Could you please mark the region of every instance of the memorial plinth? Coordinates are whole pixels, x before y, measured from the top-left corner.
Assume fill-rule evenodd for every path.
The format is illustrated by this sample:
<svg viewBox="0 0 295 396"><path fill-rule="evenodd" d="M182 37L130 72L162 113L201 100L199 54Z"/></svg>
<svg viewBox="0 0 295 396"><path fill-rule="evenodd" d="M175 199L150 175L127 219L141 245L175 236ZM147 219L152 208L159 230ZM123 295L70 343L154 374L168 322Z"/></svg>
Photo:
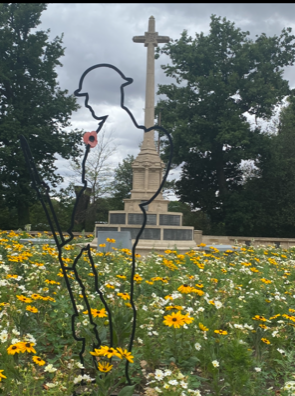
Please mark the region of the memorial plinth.
<svg viewBox="0 0 295 396"><path fill-rule="evenodd" d="M182 213L163 211L163 204L168 205L168 201L162 200L158 212L153 210L152 205L154 203L154 210L157 205L156 199L150 206L147 211L147 223L136 249L137 253L142 254L147 254L153 250L162 253L168 249L174 250L176 247L179 252L185 252L193 248L197 248L194 239L194 227L182 226ZM121 211L110 211L108 224L95 224L95 238L90 246L97 247L97 233L100 231L128 231L131 233L132 243L134 243L136 237L141 227L143 219L143 213L139 210L130 212L126 210L126 201L125 204L125 210ZM136 203L133 208L139 207Z"/></svg>
<svg viewBox="0 0 295 396"><path fill-rule="evenodd" d="M143 141L140 152L132 165L133 173L133 186L131 192L131 198L124 200L124 210L109 212L108 224L95 224L95 238L92 242L90 246L97 247L97 233L100 231L130 231L133 244L141 227L143 220L143 215L139 205L152 197L157 191L162 181L165 165L156 151L154 139L154 130L144 133ZM194 240L194 227L182 226L183 213L168 212L168 201L164 199L161 192L145 209L147 213L147 223L136 249L137 253L142 254L147 254L153 250L161 253L168 249L172 249L176 248L181 252L187 251L197 246ZM154 70L154 47L161 43L167 43L170 39L166 36L159 36L155 29L155 20L153 16L149 18L148 32L143 36L136 36L132 40L137 43L143 43L147 48L147 64L146 87L145 116L145 128L151 128L154 124L155 85Z"/></svg>

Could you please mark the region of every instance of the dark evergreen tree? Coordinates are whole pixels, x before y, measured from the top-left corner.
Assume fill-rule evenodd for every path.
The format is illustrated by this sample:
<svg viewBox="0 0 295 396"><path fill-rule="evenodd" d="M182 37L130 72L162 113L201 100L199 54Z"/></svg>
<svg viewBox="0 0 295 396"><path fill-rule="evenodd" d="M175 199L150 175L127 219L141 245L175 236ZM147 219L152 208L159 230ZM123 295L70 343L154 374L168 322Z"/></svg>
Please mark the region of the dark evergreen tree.
<svg viewBox="0 0 295 396"><path fill-rule="evenodd" d="M67 159L79 153L78 144L81 140L81 133L77 131L65 132L64 128L70 125L69 118L74 110L78 108L74 97L68 95L68 91L60 89L57 80L56 66L61 66L59 59L65 54L62 45L62 37L56 37L51 43L48 38L48 31L33 31L40 23L40 15L47 7L45 3L1 3L0 8L0 153L0 195L1 205L12 209L16 208L18 215L18 225L22 227L25 223L30 223L29 208L34 202L35 198L34 193L30 185L30 178L20 146L19 135L23 134L28 141L40 173L45 181L50 181L54 187L61 178L53 172L57 169L54 165L56 153Z"/></svg>

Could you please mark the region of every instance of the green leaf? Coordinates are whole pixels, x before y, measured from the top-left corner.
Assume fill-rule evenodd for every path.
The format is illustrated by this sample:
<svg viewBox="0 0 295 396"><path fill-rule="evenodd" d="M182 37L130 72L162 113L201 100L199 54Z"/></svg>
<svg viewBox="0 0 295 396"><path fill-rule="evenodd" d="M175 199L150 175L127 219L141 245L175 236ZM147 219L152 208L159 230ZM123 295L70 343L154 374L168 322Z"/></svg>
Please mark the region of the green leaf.
<svg viewBox="0 0 295 396"><path fill-rule="evenodd" d="M127 386L120 391L118 395L119 396L132 396L133 394L133 390L134 392L135 385L131 386Z"/></svg>

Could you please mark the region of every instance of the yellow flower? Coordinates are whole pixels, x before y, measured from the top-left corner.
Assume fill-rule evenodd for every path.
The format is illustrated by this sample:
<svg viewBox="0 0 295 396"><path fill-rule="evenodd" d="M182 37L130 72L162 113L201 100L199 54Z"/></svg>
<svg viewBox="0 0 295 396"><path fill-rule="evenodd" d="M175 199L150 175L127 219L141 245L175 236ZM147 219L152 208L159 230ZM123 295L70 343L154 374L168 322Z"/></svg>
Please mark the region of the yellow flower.
<svg viewBox="0 0 295 396"><path fill-rule="evenodd" d="M113 348L106 346L102 346L98 349L94 349L94 352L90 352L91 355L96 356L107 356L107 358L112 358L110 357L116 356L122 359L122 358L119 352L118 352Z"/></svg>
<svg viewBox="0 0 295 396"><path fill-rule="evenodd" d="M36 344L29 342L20 342L15 345L18 345L22 353L26 352L31 353L32 351L35 355L36 353L36 352L34 348L32 347Z"/></svg>
<svg viewBox="0 0 295 396"><path fill-rule="evenodd" d="M101 346L102 355L107 357L108 358L112 358L110 357L116 356L120 358L121 358L121 354L114 349L114 348L106 346Z"/></svg>
<svg viewBox="0 0 295 396"><path fill-rule="evenodd" d="M104 285L108 288L113 289L116 287L110 284L109 284Z"/></svg>
<svg viewBox="0 0 295 396"><path fill-rule="evenodd" d="M198 282L195 286L199 288L203 288L205 286L203 284L199 283Z"/></svg>
<svg viewBox="0 0 295 396"><path fill-rule="evenodd" d="M21 301L27 303L31 303L33 300L30 298L28 298L22 295L18 296L20 295L16 295L17 298Z"/></svg>
<svg viewBox="0 0 295 396"><path fill-rule="evenodd" d="M35 293L31 295L31 298L36 299L41 299L39 298L43 297L38 294Z"/></svg>
<svg viewBox="0 0 295 396"><path fill-rule="evenodd" d="M265 338L261 338L261 342L262 341L267 344L270 344L270 341L269 340Z"/></svg>
<svg viewBox="0 0 295 396"><path fill-rule="evenodd" d="M168 268L173 271L179 268L174 264L172 260L163 259L163 260L162 264L166 266Z"/></svg>
<svg viewBox="0 0 295 396"><path fill-rule="evenodd" d="M55 302L57 301L53 298L49 296L44 297L40 296L40 299L44 301L50 301Z"/></svg>
<svg viewBox="0 0 295 396"><path fill-rule="evenodd" d="M46 362L39 357L37 356L33 356L32 359L35 363L41 366L45 365Z"/></svg>
<svg viewBox="0 0 295 396"><path fill-rule="evenodd" d="M122 279L126 279L126 276L122 275L115 275L119 278Z"/></svg>
<svg viewBox="0 0 295 396"><path fill-rule="evenodd" d="M153 285L154 282L150 281L144 281L148 284Z"/></svg>
<svg viewBox="0 0 295 396"><path fill-rule="evenodd" d="M182 306L174 305L169 306L165 307L166 310L170 310L175 309L181 311L183 309Z"/></svg>
<svg viewBox="0 0 295 396"><path fill-rule="evenodd" d="M60 285L60 282L57 282L53 280L49 280L47 279L46 278L45 283L51 284L55 284Z"/></svg>
<svg viewBox="0 0 295 396"><path fill-rule="evenodd" d="M2 378L8 378L1 373L5 370L0 370L0 380L1 382Z"/></svg>
<svg viewBox="0 0 295 396"><path fill-rule="evenodd" d="M184 284L180 286L177 290L181 292L182 293L186 294L190 293L193 289L191 286Z"/></svg>
<svg viewBox="0 0 295 396"><path fill-rule="evenodd" d="M275 315L269 318L270 320L275 319L280 316L282 315L280 314L276 314L278 315Z"/></svg>
<svg viewBox="0 0 295 396"><path fill-rule="evenodd" d="M268 284L272 283L272 281L270 280L264 279L266 278L262 278L260 279L263 283Z"/></svg>
<svg viewBox="0 0 295 396"><path fill-rule="evenodd" d="M104 352L100 349L94 349L94 352L89 352L91 355L96 356L102 356Z"/></svg>
<svg viewBox="0 0 295 396"><path fill-rule="evenodd" d="M104 318L102 317L107 317L107 313L105 309L105 308L100 309L102 310L92 309L91 308L91 313L94 318L97 317ZM87 310L82 313L84 314L88 314L88 310Z"/></svg>
<svg viewBox="0 0 295 396"><path fill-rule="evenodd" d="M14 345L10 345L7 349L7 353L11 355L14 355L15 353L19 353L21 350L18 344L12 344Z"/></svg>
<svg viewBox="0 0 295 396"><path fill-rule="evenodd" d="M122 348L118 347L117 350L120 354L122 358L123 357L131 363L135 363L133 361L134 357L132 356L131 352L128 352L127 349L125 349L123 350Z"/></svg>
<svg viewBox="0 0 295 396"><path fill-rule="evenodd" d="M37 313L38 311L38 309L37 308L30 305L29 304L26 308L26 310L27 310L33 313Z"/></svg>
<svg viewBox="0 0 295 396"><path fill-rule="evenodd" d="M294 322L295 321L295 317L291 315L283 314L282 317L284 317L288 319L293 321Z"/></svg>
<svg viewBox="0 0 295 396"><path fill-rule="evenodd" d="M135 274L134 276L134 280L137 282L141 282L143 278L138 274Z"/></svg>
<svg viewBox="0 0 295 396"><path fill-rule="evenodd" d="M251 318L255 320L267 321L268 320L263 317L264 316L257 315L254 316L256 317Z"/></svg>
<svg viewBox="0 0 295 396"><path fill-rule="evenodd" d="M190 317L188 313L185 315L183 315L182 320L183 320L185 324L189 324L193 322L194 318Z"/></svg>
<svg viewBox="0 0 295 396"><path fill-rule="evenodd" d="M268 326L267 326L263 324L259 324L259 328L260 327L264 329L268 329Z"/></svg>
<svg viewBox="0 0 295 396"><path fill-rule="evenodd" d="M192 292L196 293L197 295L201 296L205 294L206 293L202 290L194 288L192 288Z"/></svg>
<svg viewBox="0 0 295 396"><path fill-rule="evenodd" d="M214 330L215 333L223 335L227 335L229 333L227 331L219 330Z"/></svg>
<svg viewBox="0 0 295 396"><path fill-rule="evenodd" d="M174 326L174 328L179 328L185 324L184 319L183 321L183 316L179 310L177 313L174 313L174 312L170 315L164 316L164 320L163 323L169 327Z"/></svg>
<svg viewBox="0 0 295 396"><path fill-rule="evenodd" d="M125 254L130 255L132 254L131 251L131 250L124 248L126 249L121 249L122 254L123 253L127 253Z"/></svg>
<svg viewBox="0 0 295 396"><path fill-rule="evenodd" d="M110 243L114 243L117 241L114 239L107 238L106 241Z"/></svg>
<svg viewBox="0 0 295 396"><path fill-rule="evenodd" d="M99 371L107 373L108 372L112 369L113 365L112 365L107 362L104 362L100 363L99 361L98 366Z"/></svg>
<svg viewBox="0 0 295 396"><path fill-rule="evenodd" d="M130 299L130 297L128 293L117 293L118 296L124 298L122 299L126 300Z"/></svg>
<svg viewBox="0 0 295 396"><path fill-rule="evenodd" d="M102 244L100 244L99 247L106 247L106 244L104 243Z"/></svg>
<svg viewBox="0 0 295 396"><path fill-rule="evenodd" d="M207 331L210 329L208 328L201 323L199 323L199 328L203 331Z"/></svg>

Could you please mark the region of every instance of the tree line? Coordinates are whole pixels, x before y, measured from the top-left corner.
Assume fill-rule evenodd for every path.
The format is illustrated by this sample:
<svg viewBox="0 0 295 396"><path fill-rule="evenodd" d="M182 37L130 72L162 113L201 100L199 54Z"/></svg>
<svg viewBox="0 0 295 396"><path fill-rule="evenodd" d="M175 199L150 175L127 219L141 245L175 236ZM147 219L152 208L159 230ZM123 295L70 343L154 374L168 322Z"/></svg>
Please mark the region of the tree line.
<svg viewBox="0 0 295 396"><path fill-rule="evenodd" d="M282 29L281 34L269 37L262 33L254 39L226 19L212 15L209 34L197 33L193 39L185 30L179 39L170 42L158 50L156 57L166 53L170 59L170 64L161 66L167 75L175 80L171 85L159 85L158 94L162 95L155 111L161 115L161 123L172 134L174 143L174 166L181 165L181 178L166 187L173 188L180 201L169 203L169 210L184 212L184 225L191 225L207 234L260 236L295 237L295 155L294 131L295 105L294 91L283 74L286 67L295 65L295 39L291 28ZM79 107L74 96L59 88L56 69L64 52L61 35L50 42L48 32L37 31L41 15L46 9L46 3L2 3L0 10L0 229L20 228L29 223L35 228L46 229L47 225L41 206L34 193L19 142L19 135L23 134L29 143L42 178L52 186L52 200L62 226L66 229L80 185L74 182L66 189L57 188L63 177L56 174L55 157L57 153L63 158L71 159L73 172L79 172L78 162L83 150L81 145L83 130L64 131L70 124L70 117ZM89 159L87 173L90 184L76 217L76 230L93 230L94 221L106 222L108 211L124 209L123 199L129 197L132 184L131 165L134 157L129 156L113 171L103 165L107 152L102 142L93 157ZM161 157L165 162L167 148L165 138L160 136ZM277 108L281 111L271 128L262 127L262 122L272 121Z"/></svg>
<svg viewBox="0 0 295 396"><path fill-rule="evenodd" d="M182 202L187 204L194 211L207 220L206 225L206 233L224 235L295 237L295 180L294 175L295 145L295 108L294 91L283 77L284 67L294 65L295 53L295 36L291 34L292 28L285 28L278 36L268 37L263 33L254 40L249 38L249 32L243 32L228 20L212 15L209 34L197 33L193 39L184 31L179 39L167 44L157 51L158 58L162 53L170 57L170 64L161 66L167 75L176 81L169 85L160 85L158 93L166 96L157 104L157 110L165 127L172 132L175 147L174 156L174 164L182 166L181 177L176 183L176 191ZM261 121L268 121L272 119L278 106L282 109L276 122L270 130L261 127ZM163 137L163 157L165 158L165 141ZM249 121L251 117L255 120L253 126Z"/></svg>

